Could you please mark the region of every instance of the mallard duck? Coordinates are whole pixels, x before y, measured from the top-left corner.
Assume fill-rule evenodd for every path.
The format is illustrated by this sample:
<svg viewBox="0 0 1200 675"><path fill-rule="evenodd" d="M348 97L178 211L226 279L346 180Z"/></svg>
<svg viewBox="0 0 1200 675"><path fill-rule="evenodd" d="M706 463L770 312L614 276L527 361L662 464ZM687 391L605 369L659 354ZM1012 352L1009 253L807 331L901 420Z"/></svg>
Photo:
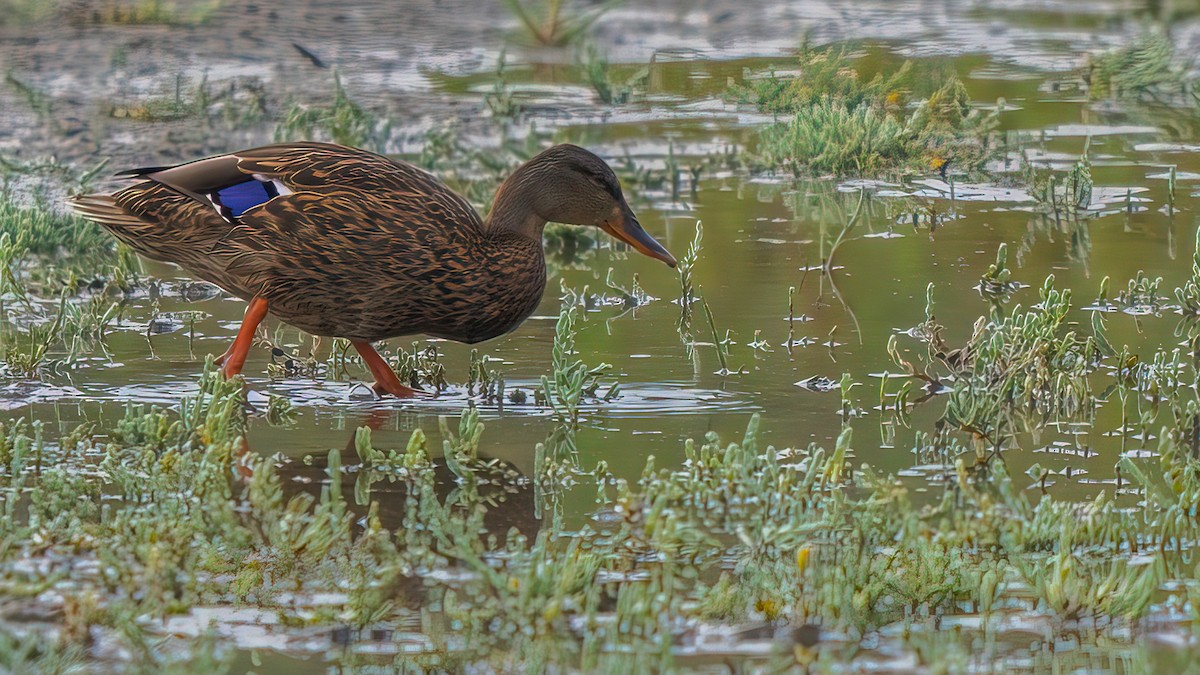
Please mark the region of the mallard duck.
<svg viewBox="0 0 1200 675"><path fill-rule="evenodd" d="M173 166L132 169L117 175L139 181L111 195L83 195L68 200L73 212L97 223L145 257L174 264L248 302L245 318L232 345L217 361L228 378L241 372L258 325L269 314L313 335L348 338L374 377L374 392L408 398L418 392L402 384L371 343L418 333L473 344L513 331L536 309L547 281L541 233L547 221L598 227L644 254L675 267L672 255L644 230L624 198L617 177L602 158L568 143L548 148L515 170L499 187L487 218L481 218L468 201L430 174L410 164L359 149L325 143L305 142L265 146Z"/></svg>

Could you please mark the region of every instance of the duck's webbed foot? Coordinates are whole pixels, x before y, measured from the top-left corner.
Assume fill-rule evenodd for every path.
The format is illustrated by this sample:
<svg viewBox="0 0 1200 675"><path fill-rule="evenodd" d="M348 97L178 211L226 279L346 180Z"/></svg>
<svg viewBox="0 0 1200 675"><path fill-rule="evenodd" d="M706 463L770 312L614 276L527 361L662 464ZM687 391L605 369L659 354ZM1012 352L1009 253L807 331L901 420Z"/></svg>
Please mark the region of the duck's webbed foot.
<svg viewBox="0 0 1200 675"><path fill-rule="evenodd" d="M369 342L351 340L352 344L362 357L366 365L376 380L372 387L373 391L381 397L386 394L390 394L399 398L409 398L426 393L402 384L396 374Z"/></svg>
<svg viewBox="0 0 1200 675"><path fill-rule="evenodd" d="M380 397L390 394L398 398L410 398L426 392L408 387L399 382L398 378L393 378L393 382L377 381L371 385L371 389Z"/></svg>

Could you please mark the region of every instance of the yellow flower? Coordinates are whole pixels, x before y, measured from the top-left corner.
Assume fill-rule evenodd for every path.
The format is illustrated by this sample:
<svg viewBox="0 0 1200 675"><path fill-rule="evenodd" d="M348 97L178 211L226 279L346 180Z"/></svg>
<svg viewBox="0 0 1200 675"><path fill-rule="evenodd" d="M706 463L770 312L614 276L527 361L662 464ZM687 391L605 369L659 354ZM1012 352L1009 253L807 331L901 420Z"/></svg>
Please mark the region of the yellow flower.
<svg viewBox="0 0 1200 675"><path fill-rule="evenodd" d="M938 171L947 163L946 159L939 157L932 157L929 162L931 169Z"/></svg>
<svg viewBox="0 0 1200 675"><path fill-rule="evenodd" d="M779 617L780 613L780 609L779 605L775 600L769 599L758 599L755 604L755 610L763 614L767 620L773 621Z"/></svg>
<svg viewBox="0 0 1200 675"><path fill-rule="evenodd" d="M796 563L798 570L802 575L805 571L808 563L810 552L810 547L805 546L798 549L796 555Z"/></svg>
<svg viewBox="0 0 1200 675"><path fill-rule="evenodd" d="M885 105L889 107L895 107L900 105L902 97L902 93L896 89L887 94L885 101Z"/></svg>

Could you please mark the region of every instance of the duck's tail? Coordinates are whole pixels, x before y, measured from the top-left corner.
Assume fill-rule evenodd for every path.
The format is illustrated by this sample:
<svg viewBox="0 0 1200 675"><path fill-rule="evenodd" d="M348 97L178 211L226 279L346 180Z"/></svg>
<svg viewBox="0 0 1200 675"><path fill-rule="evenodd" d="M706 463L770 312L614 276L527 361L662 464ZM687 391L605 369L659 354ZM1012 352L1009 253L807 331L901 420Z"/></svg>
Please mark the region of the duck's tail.
<svg viewBox="0 0 1200 675"><path fill-rule="evenodd" d="M72 212L86 219L97 223L109 230L119 230L144 224L143 219L129 213L117 203L113 196L92 194L71 197L66 200L66 204Z"/></svg>

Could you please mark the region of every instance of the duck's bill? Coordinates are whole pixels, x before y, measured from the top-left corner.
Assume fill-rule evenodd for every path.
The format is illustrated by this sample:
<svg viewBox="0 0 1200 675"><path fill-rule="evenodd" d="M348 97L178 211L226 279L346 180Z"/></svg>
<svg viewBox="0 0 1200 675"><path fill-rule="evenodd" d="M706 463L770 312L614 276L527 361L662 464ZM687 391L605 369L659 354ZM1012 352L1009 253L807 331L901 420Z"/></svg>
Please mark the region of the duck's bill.
<svg viewBox="0 0 1200 675"><path fill-rule="evenodd" d="M615 238L628 244L641 253L647 256L661 261L673 268L677 265L676 259L656 240L644 230L633 213L626 208L620 215L619 219L614 219L617 224L607 221L601 224L602 229Z"/></svg>

